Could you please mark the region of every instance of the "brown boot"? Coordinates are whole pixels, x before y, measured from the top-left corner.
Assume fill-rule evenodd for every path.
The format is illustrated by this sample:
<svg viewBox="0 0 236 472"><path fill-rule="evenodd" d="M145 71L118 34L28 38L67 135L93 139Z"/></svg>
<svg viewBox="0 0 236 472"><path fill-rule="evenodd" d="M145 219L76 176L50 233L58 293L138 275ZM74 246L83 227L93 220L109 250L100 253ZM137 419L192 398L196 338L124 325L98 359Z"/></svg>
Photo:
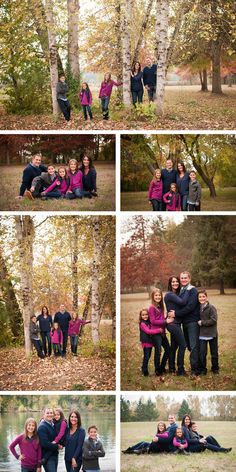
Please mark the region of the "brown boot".
<svg viewBox="0 0 236 472"><path fill-rule="evenodd" d="M31 200L34 200L34 198L31 192L29 191L31 190L26 190L24 194L24 196Z"/></svg>

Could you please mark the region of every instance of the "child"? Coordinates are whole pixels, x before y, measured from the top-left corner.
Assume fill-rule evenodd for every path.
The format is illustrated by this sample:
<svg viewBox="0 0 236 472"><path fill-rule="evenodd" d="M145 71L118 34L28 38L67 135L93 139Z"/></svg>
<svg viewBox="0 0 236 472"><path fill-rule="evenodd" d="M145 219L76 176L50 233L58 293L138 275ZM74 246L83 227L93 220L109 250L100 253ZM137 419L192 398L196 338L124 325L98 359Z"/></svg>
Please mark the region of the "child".
<svg viewBox="0 0 236 472"><path fill-rule="evenodd" d="M68 86L65 81L65 76L62 72L59 76L59 81L58 81L56 89L57 97L58 104L63 114L66 121L70 121L71 109L70 103L66 97L66 95L68 92Z"/></svg>
<svg viewBox="0 0 236 472"><path fill-rule="evenodd" d="M166 320L164 314L164 308L163 295L160 289L154 289L151 295L152 305L149 307L148 312L151 324L151 328L163 328L163 334L157 334L152 336L152 341L154 345L155 349L154 362L156 375L160 375L166 372L165 366L169 358L169 353L170 349L168 340L166 336L165 331ZM161 361L160 362L161 352L161 347L165 348L164 349L164 353Z"/></svg>
<svg viewBox="0 0 236 472"><path fill-rule="evenodd" d="M55 356L61 356L62 354L63 336L63 334L57 322L55 322L53 323L53 327L51 330L50 334L52 342L54 353Z"/></svg>
<svg viewBox="0 0 236 472"><path fill-rule="evenodd" d="M211 356L212 371L215 375L219 373L218 352L218 345L217 322L217 312L215 307L208 302L207 293L204 289L198 292L198 298L200 305L200 321L198 321L200 328L200 333L199 337L200 343L200 373L206 376L207 370L207 346L209 341Z"/></svg>
<svg viewBox="0 0 236 472"><path fill-rule="evenodd" d="M173 440L174 451L173 451L175 454L180 453L184 454L189 455L189 451L188 453L185 449L188 447L188 443L184 436L182 428L176 428L176 431L175 436Z"/></svg>
<svg viewBox="0 0 236 472"><path fill-rule="evenodd" d="M41 192L50 186L55 180L57 176L57 175L54 164L49 164L48 167L47 172L43 172L32 180L31 188L25 192L25 195L28 199L33 200L38 197L40 196Z"/></svg>
<svg viewBox="0 0 236 472"><path fill-rule="evenodd" d="M181 211L181 199L180 195L177 190L177 186L176 183L171 183L170 187L170 191L163 195L163 200L166 204L166 210L169 211Z"/></svg>
<svg viewBox="0 0 236 472"><path fill-rule="evenodd" d="M25 423L24 432L25 433L21 434L14 439L9 446L10 451L14 455L17 460L20 460L21 466L21 470L27 472L41 472L41 465L42 451L37 432L37 425L36 421L32 418L28 418ZM18 444L20 450L20 454L17 453L15 448Z"/></svg>
<svg viewBox="0 0 236 472"><path fill-rule="evenodd" d="M143 355L142 372L144 376L148 376L149 375L148 368L148 364L151 354L153 345L151 336L157 334L163 333L164 330L160 327L156 328L151 328L150 323L149 317L147 309L142 309L140 312L139 317L140 339L142 345L143 351Z"/></svg>
<svg viewBox="0 0 236 472"><path fill-rule="evenodd" d="M159 422L157 425L157 430L156 437L161 438L168 438L169 436L169 434L167 430L166 429L166 424L163 422Z"/></svg>
<svg viewBox="0 0 236 472"><path fill-rule="evenodd" d="M91 321L87 321L80 318L78 318L77 314L73 313L72 315L72 319L69 321L69 325L68 334L70 337L71 346L71 350L72 354L76 356L77 355L78 339L79 334L81 327L81 326L86 324L91 323Z"/></svg>
<svg viewBox="0 0 236 472"><path fill-rule="evenodd" d="M163 187L163 183L161 179L161 173L160 169L157 169L154 174L154 176L150 184L148 194L149 202L152 206L153 207L153 211L162 211L162 205Z"/></svg>
<svg viewBox="0 0 236 472"><path fill-rule="evenodd" d="M56 437L52 443L55 444L63 444L63 442L67 427L67 422L65 419L62 409L57 407L57 408L54 409L54 430L58 433Z"/></svg>
<svg viewBox="0 0 236 472"><path fill-rule="evenodd" d="M81 199L85 196L89 197L87 198L92 198L91 193L88 191L83 190L83 184L82 180L83 176L82 172L78 167L78 161L75 159L70 159L69 164L68 176L70 180L70 184L66 194L66 198L70 199L74 199L77 198Z"/></svg>
<svg viewBox="0 0 236 472"><path fill-rule="evenodd" d="M29 326L30 332L30 338L32 343L36 349L38 357L43 358L45 357L45 354L43 353L41 339L40 341L39 335L40 329L36 322L36 316L34 315L32 315L30 321L30 328Z"/></svg>
<svg viewBox="0 0 236 472"><path fill-rule="evenodd" d="M221 446L218 442L213 436L209 436L205 437L203 435L199 434L197 428L197 424L194 422L192 422L192 425L189 432L190 434L191 440L192 438L195 442L195 446L197 443L199 447L200 444L200 447L194 449L198 449L200 452L205 450L206 449L210 450L214 452L229 452L233 449L231 448L225 448Z"/></svg>
<svg viewBox="0 0 236 472"><path fill-rule="evenodd" d="M200 211L201 207L201 188L200 184L196 179L196 172L192 169L189 174L190 179L189 186L189 193L187 202L188 204L188 211Z"/></svg>
<svg viewBox="0 0 236 472"><path fill-rule="evenodd" d="M46 189L41 193L41 196L46 199L51 198L64 198L68 189L69 189L70 181L66 171L66 168L62 166L61 165L58 169L58 175L52 184Z"/></svg>
<svg viewBox="0 0 236 472"><path fill-rule="evenodd" d="M84 115L84 119L87 120L89 115L91 121L93 117L92 116L91 108L92 102L92 95L88 85L85 81L82 85L81 91L79 95L81 105L82 105ZM87 114L88 112L88 116Z"/></svg>
<svg viewBox="0 0 236 472"><path fill-rule="evenodd" d="M104 80L101 84L99 95L99 97L101 100L103 119L108 120L109 116L109 110L108 108L111 95L114 84L116 86L121 86L122 84L111 79L111 74L107 72L104 76Z"/></svg>
<svg viewBox="0 0 236 472"><path fill-rule="evenodd" d="M83 471L92 471L97 472L100 470L99 463L99 457L105 457L105 452L103 446L101 442L98 438L97 431L97 427L94 425L88 428L88 438L84 440L82 457Z"/></svg>

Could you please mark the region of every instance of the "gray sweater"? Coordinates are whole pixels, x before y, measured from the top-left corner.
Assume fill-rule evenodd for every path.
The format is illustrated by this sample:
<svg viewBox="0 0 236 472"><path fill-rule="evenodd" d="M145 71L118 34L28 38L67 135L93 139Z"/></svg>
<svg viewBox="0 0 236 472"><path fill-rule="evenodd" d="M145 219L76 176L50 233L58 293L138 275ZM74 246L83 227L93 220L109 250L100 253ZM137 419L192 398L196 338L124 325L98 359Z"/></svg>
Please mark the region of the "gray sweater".
<svg viewBox="0 0 236 472"><path fill-rule="evenodd" d="M40 330L38 325L35 323L31 321L30 322L30 328L29 326L30 334L30 338L31 340L35 339L33 340L38 340L39 338L39 334Z"/></svg>
<svg viewBox="0 0 236 472"><path fill-rule="evenodd" d="M99 464L99 457L103 457L105 456L105 452L102 444L100 440L94 441L92 439L88 438L84 441L83 448L82 458L83 462L83 471L90 470L98 470L100 469Z"/></svg>
<svg viewBox="0 0 236 472"><path fill-rule="evenodd" d="M212 305L208 303L207 304L203 309L200 309L200 317L202 324L200 327L200 336L209 337L217 337L217 312L216 308Z"/></svg>
<svg viewBox="0 0 236 472"><path fill-rule="evenodd" d="M66 94L67 94L69 89L68 86L65 82L60 82L59 80L56 87L57 99L67 100Z"/></svg>
<svg viewBox="0 0 236 472"><path fill-rule="evenodd" d="M50 186L55 180L57 176L57 172L56 171L52 179L51 180L51 176L47 173L49 172L44 172L39 176L35 177L32 182L32 187L41 187L46 188Z"/></svg>
<svg viewBox="0 0 236 472"><path fill-rule="evenodd" d="M196 181L190 181L189 184L189 189L188 202L194 204L197 202L200 202L201 198L201 187L199 182L195 180Z"/></svg>

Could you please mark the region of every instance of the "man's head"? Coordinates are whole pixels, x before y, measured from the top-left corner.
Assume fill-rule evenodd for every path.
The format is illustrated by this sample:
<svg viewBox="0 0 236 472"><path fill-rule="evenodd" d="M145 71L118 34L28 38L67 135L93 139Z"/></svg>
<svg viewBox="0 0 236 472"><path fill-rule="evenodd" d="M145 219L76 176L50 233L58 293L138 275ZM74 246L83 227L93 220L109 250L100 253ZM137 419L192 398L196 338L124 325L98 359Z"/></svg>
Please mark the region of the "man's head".
<svg viewBox="0 0 236 472"><path fill-rule="evenodd" d="M40 166L42 159L41 155L39 154L35 154L34 156L33 154L31 161L33 165L38 167L39 166Z"/></svg>
<svg viewBox="0 0 236 472"><path fill-rule="evenodd" d="M65 306L66 305L62 304L60 306L60 312L63 313L65 312Z"/></svg>
<svg viewBox="0 0 236 472"><path fill-rule="evenodd" d="M169 414L168 419L169 424L174 424L176 422L176 418L174 414Z"/></svg>
<svg viewBox="0 0 236 472"><path fill-rule="evenodd" d="M167 170L171 170L173 167L173 163L172 159L167 159L166 162L166 168Z"/></svg>
<svg viewBox="0 0 236 472"><path fill-rule="evenodd" d="M190 283L191 279L190 273L188 271L184 271L180 273L180 282L183 288L184 287L185 287Z"/></svg>
<svg viewBox="0 0 236 472"><path fill-rule="evenodd" d="M147 66L150 67L152 66L152 59L149 55L149 57L147 57L146 62Z"/></svg>
<svg viewBox="0 0 236 472"><path fill-rule="evenodd" d="M46 421L52 422L50 421L52 421L54 416L54 412L53 408L47 407L45 407L43 411L43 419Z"/></svg>

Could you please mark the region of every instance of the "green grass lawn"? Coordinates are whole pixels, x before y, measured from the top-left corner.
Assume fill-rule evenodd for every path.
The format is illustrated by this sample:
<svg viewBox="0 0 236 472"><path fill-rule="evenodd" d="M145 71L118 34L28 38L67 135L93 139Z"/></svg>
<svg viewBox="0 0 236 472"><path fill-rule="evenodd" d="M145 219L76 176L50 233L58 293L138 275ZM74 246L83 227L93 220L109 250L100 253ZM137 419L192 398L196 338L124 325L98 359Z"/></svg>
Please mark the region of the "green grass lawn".
<svg viewBox="0 0 236 472"><path fill-rule="evenodd" d="M202 422L198 421L199 431L206 436L210 434L215 437L222 446L234 448L230 453L215 453L207 451L197 454L192 454L188 456L173 455L169 453L165 454L141 455L141 456L121 454L121 472L190 472L231 472L235 471L236 459L235 437L236 437L236 422L220 422L216 421ZM142 440L150 441L156 432L156 422L132 422L130 423L121 423L121 450L125 449L130 446Z"/></svg>
<svg viewBox="0 0 236 472"><path fill-rule="evenodd" d="M214 375L209 371L207 375L198 377L178 377L174 375L167 374L162 377L157 377L154 372L153 357L153 352L149 365L150 377L143 377L140 369L142 361L142 349L139 340L139 335L138 316L140 309L150 306L150 301L147 293L130 294L121 296L121 389L124 390L150 391L154 390L158 391L171 390L189 391L194 390L235 390L236 358L235 352L236 338L236 321L235 312L236 290L226 290L226 295L219 295L217 290L208 290L209 299L212 304L216 306L218 314L219 352L220 375ZM189 354L186 350L185 359L185 366L188 371L189 368ZM208 353L208 366L210 369L210 357Z"/></svg>
<svg viewBox="0 0 236 472"><path fill-rule="evenodd" d="M94 211L115 211L115 163L111 162L96 162L98 195L98 198L89 199L85 198L81 200L77 199L68 201L67 199L59 200L53 199L45 201L41 201L40 199L36 199L33 201L27 199L17 200L15 198L18 194L21 182L24 166L1 166L0 170L2 178L2 189L0 199L0 210L9 211Z"/></svg>
<svg viewBox="0 0 236 472"><path fill-rule="evenodd" d="M201 211L236 211L236 187L230 187L228 188L221 188L216 189L217 195L216 199L210 198L209 189L205 188L202 189L202 194ZM121 210L126 211L152 211L152 207L149 203L148 198L148 189L147 191L137 192L121 192Z"/></svg>

